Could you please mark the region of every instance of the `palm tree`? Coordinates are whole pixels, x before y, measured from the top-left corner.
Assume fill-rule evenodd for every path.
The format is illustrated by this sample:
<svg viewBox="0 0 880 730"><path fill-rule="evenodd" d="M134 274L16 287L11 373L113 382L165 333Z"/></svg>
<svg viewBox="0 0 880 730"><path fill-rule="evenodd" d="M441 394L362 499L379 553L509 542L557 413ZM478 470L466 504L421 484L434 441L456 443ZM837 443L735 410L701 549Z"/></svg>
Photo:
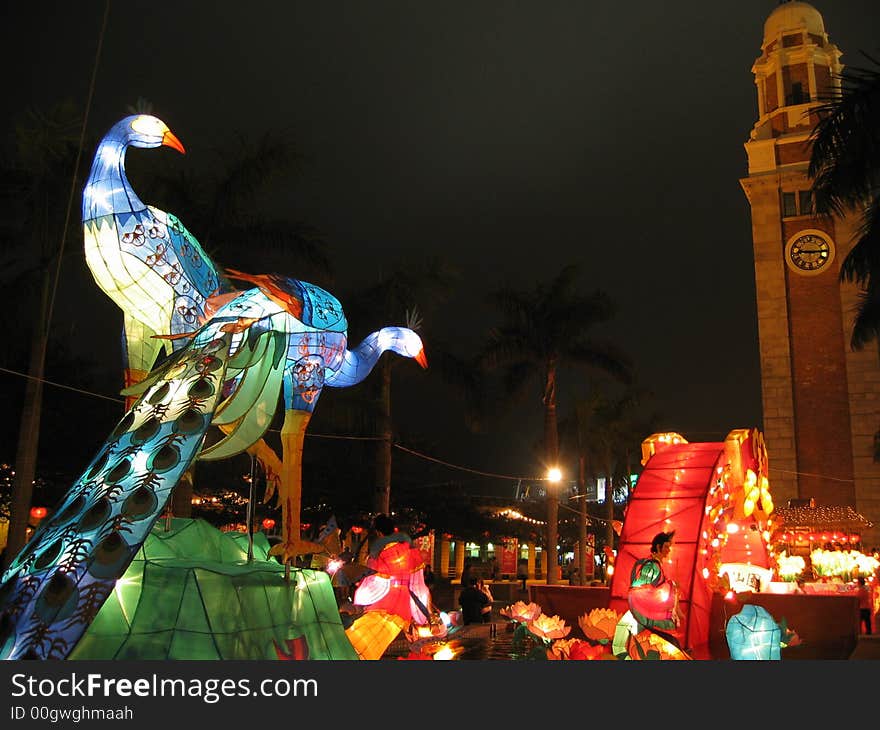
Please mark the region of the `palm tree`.
<svg viewBox="0 0 880 730"><path fill-rule="evenodd" d="M16 130L16 161L4 166L3 207L4 271L10 272L19 283L30 281L30 287L19 302L32 317L32 325L28 377L19 428L9 529L3 569L25 545L36 469L43 395L43 382L58 271L62 256L71 252L63 243L79 229L77 216L71 215L71 190L80 174L78 144L81 115L71 102L63 102L45 114L35 110L29 111Z"/></svg>
<svg viewBox="0 0 880 730"><path fill-rule="evenodd" d="M400 262L377 282L364 288L347 299L346 310L349 316L356 319L359 328L369 332L373 324L397 320L411 329L418 331L423 327L422 314L427 316L446 299L458 275L438 258L429 258L418 261ZM375 368L376 374L371 381L374 407L371 411L376 439L376 453L373 504L375 512L391 512L391 473L394 436L392 406L392 374L402 363L403 359L382 356ZM426 344L429 359L431 363L430 345Z"/></svg>
<svg viewBox="0 0 880 730"><path fill-rule="evenodd" d="M604 475L606 482L603 523L605 531L605 545L614 549L614 493L619 488L625 488L634 468L635 456L640 450L641 441L656 429L657 415L643 410L651 394L647 390L633 386L616 396L609 396L603 391L595 391L587 398L576 404L574 420L566 423L565 430L573 435L578 445L578 451L584 471L594 477Z"/></svg>
<svg viewBox="0 0 880 730"><path fill-rule="evenodd" d="M253 269L255 256L262 273L277 273L321 284L332 279L333 271L326 245L318 231L303 221L279 214L273 206L273 192L299 165L300 159L288 133L268 131L253 140L239 133L209 148L214 161L197 172L178 172L174 174L138 171L138 157L134 155L128 163L131 179L150 177L146 182L136 183L136 189L151 190L150 198L170 210L178 211L186 225L213 260L239 268ZM243 265L247 256L248 266Z"/></svg>
<svg viewBox="0 0 880 730"><path fill-rule="evenodd" d="M872 340L877 340L880 332L880 63L867 57L876 68L851 69L844 72L840 86L818 110L820 119L813 131L811 139L813 144L808 171L811 178L817 213L822 215L843 214L848 211L858 212L862 219L855 244L842 262L840 276L842 281L857 283L863 290L853 324L851 346L853 350L860 350Z"/></svg>
<svg viewBox="0 0 880 730"><path fill-rule="evenodd" d="M610 298L601 290L582 295L577 286L578 267L569 263L549 284L540 284L530 291L519 291L504 287L490 295L504 316L503 325L491 331L483 357L488 367L502 369L507 393L513 395L523 392L527 385L535 382L539 384L543 409L543 438L545 469L558 466L559 444L557 421L557 376L564 364L609 374L626 383L631 380L631 368L628 358L610 343L590 338L589 333L594 326L609 321L615 313L615 308ZM558 531L558 494L548 488L547 507L547 583L558 583L557 549Z"/></svg>

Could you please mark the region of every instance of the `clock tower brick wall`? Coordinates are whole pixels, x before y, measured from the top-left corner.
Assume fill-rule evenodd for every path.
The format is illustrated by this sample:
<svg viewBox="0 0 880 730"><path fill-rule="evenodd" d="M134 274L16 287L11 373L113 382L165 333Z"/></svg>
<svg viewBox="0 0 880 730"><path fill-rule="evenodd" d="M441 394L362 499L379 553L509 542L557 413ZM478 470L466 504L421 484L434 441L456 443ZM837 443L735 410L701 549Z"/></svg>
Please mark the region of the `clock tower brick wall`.
<svg viewBox="0 0 880 730"><path fill-rule="evenodd" d="M801 192L809 192L809 137L816 120L815 108L841 70L840 52L828 39L820 14L805 3L782 4L767 20L761 55L753 65L758 101L758 119L746 144L750 173L740 181L751 206L763 412L763 430L768 451L771 489L776 503L783 506L791 498L815 498L817 505L850 505L876 525L863 535L863 544L880 545L880 464L873 462L874 435L880 425L880 363L875 345L855 353L849 346L853 310L859 298L856 286L839 282L840 265L854 242L858 216L819 220L802 208ZM835 248L833 260L816 272L800 272L786 262L786 245L804 229L825 233ZM793 193L798 210L783 210L783 193ZM806 19L799 20L793 6L807 7Z"/></svg>

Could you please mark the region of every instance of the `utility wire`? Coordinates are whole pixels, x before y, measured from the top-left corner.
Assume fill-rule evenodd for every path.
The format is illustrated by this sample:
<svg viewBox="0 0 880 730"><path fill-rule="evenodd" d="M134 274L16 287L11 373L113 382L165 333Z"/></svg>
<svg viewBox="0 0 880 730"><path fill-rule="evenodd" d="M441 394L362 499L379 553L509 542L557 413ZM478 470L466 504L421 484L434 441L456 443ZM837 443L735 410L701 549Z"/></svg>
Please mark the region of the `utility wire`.
<svg viewBox="0 0 880 730"><path fill-rule="evenodd" d="M430 456L406 447L398 443L392 443L393 447L415 456L453 469L483 476L514 481L547 481L547 477L530 477L514 476L488 472L462 466ZM45 384L90 396L118 403L125 403L122 399L115 398L51 381L44 378L37 378L28 374L6 368L0 366L0 371L28 379L39 380ZM362 436L310 433L306 432L307 437L344 440L379 441L385 439L381 436ZM801 472L779 469L773 469L782 473L826 479L830 481L846 482L851 483L854 479L842 479L819 474ZM590 520L609 522L601 518L590 516ZM268 429L274 433L280 433L279 429Z"/></svg>
<svg viewBox="0 0 880 730"><path fill-rule="evenodd" d="M510 480L519 481L525 480L528 481L547 481L546 477L518 477L486 472L456 465L421 453L405 447L397 443L393 443L394 447L423 459L431 461L452 468L485 476Z"/></svg>
<svg viewBox="0 0 880 730"><path fill-rule="evenodd" d="M124 400L66 385L54 382L44 378L40 378L24 373L6 368L0 367L0 371L19 376L28 379L38 381L44 384L90 396L118 403L124 403Z"/></svg>
<svg viewBox="0 0 880 730"><path fill-rule="evenodd" d="M818 474L786 470L773 467L770 467L770 471L777 471L781 473L797 475L800 476L815 477L832 481L850 483L854 483L854 479L839 478Z"/></svg>
<svg viewBox="0 0 880 730"><path fill-rule="evenodd" d="M546 480L546 478L536 477L517 477L481 471L461 466L426 455L393 442L394 447L421 458L455 469L484 476L518 481L522 480L535 481ZM0 371L25 378L39 381L45 384L118 403L124 403L124 400L57 383L44 378L39 378L17 371L0 367ZM378 441L385 439L381 436L360 436L310 433L306 432L307 437L343 440ZM280 429L267 429L274 433L280 433Z"/></svg>

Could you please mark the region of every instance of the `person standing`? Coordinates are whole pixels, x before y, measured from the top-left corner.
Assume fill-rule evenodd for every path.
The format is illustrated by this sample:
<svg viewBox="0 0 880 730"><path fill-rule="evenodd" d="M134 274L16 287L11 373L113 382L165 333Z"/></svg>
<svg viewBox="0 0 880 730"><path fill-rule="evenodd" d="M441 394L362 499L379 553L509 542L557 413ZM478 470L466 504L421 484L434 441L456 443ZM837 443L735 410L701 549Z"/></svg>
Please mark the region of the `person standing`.
<svg viewBox="0 0 880 730"><path fill-rule="evenodd" d="M477 589L484 593L488 599L488 603L481 608L482 622L487 623L491 621L494 598L488 585L484 581L483 579L478 579L476 585Z"/></svg>
<svg viewBox="0 0 880 730"><path fill-rule="evenodd" d="M435 581L434 573L430 564L426 563L423 570L423 579L426 586L430 589L432 589Z"/></svg>
<svg viewBox="0 0 880 730"><path fill-rule="evenodd" d="M471 564L470 559L466 558L464 563L462 572L460 578L460 583L463 589L467 587L470 583L471 576L472 572L472 568Z"/></svg>
<svg viewBox="0 0 880 730"><path fill-rule="evenodd" d="M864 634L868 635L872 634L872 590L867 586L865 577L860 575L857 579L858 587L858 594L860 618L860 629L864 629Z"/></svg>
<svg viewBox="0 0 880 730"><path fill-rule="evenodd" d="M469 579L468 584L461 592L459 596L459 604L461 608L463 624L467 624L484 623L483 612L483 608L487 606L491 607L491 602L487 595L477 587L477 579L473 577Z"/></svg>

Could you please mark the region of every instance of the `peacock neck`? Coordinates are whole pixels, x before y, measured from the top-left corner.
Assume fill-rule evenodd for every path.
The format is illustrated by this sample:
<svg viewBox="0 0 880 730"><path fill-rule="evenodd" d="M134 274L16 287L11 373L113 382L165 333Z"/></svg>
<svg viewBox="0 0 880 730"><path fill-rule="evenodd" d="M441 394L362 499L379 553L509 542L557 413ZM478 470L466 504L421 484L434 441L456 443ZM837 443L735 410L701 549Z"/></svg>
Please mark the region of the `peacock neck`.
<svg viewBox="0 0 880 730"><path fill-rule="evenodd" d="M389 349L381 341L381 331L371 333L356 347L345 352L342 366L326 380L326 385L333 387L348 387L361 382L368 376L375 366L385 349Z"/></svg>
<svg viewBox="0 0 880 730"><path fill-rule="evenodd" d="M122 214L143 211L146 207L136 194L128 181L124 166L127 146L122 140L107 137L101 142L96 152L88 179L84 188L82 218L85 221L112 214Z"/></svg>

